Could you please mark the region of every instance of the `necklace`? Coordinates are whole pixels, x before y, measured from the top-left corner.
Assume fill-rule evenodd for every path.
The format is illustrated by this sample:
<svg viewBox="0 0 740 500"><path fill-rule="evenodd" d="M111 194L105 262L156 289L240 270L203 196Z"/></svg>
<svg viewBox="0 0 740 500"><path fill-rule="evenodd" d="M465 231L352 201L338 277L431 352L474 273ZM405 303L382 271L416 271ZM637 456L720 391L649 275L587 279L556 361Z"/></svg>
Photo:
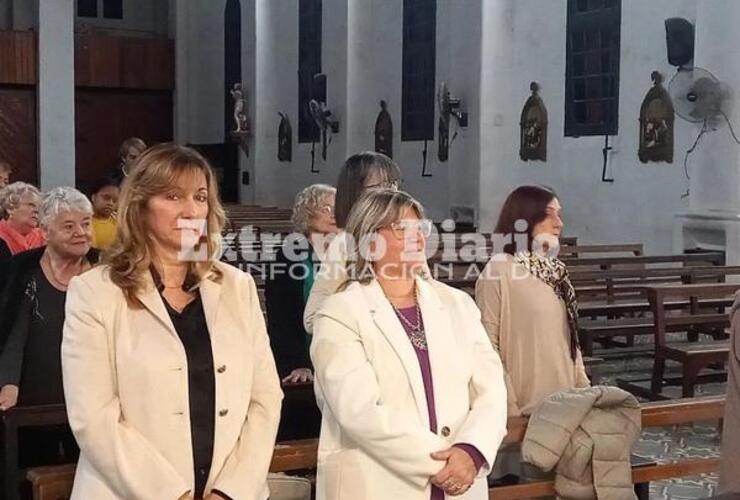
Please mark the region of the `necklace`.
<svg viewBox="0 0 740 500"><path fill-rule="evenodd" d="M413 346L417 349L423 351L428 350L428 346L427 341L422 323L421 312L418 303L414 303L414 310L416 318L415 324L405 317L405 316L391 301L391 306L399 319L406 327L407 334Z"/></svg>
<svg viewBox="0 0 740 500"><path fill-rule="evenodd" d="M45 254L47 267L48 267L50 276L55 283L59 285L65 289L67 288L72 278L78 275L83 271L84 267L84 261L81 259L78 265L79 267L78 271L76 272L65 281L59 278L58 274L54 268L51 257L47 254Z"/></svg>

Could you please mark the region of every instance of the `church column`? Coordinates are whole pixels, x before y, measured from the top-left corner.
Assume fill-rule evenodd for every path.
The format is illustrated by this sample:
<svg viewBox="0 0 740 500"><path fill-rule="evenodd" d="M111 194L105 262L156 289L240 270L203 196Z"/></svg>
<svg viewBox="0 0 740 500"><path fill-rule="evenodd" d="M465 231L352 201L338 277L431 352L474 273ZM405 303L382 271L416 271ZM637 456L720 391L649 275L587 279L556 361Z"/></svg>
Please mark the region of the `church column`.
<svg viewBox="0 0 740 500"><path fill-rule="evenodd" d="M39 1L38 80L38 141L41 189L46 190L60 185L75 186L75 181L74 53L74 0Z"/></svg>

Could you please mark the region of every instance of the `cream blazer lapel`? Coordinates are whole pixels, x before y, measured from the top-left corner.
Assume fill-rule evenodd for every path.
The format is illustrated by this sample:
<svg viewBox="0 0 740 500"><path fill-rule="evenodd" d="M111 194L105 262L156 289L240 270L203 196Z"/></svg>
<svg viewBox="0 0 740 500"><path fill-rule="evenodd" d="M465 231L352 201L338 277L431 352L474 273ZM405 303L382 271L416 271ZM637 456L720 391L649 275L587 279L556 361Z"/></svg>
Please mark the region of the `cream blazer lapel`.
<svg viewBox="0 0 740 500"><path fill-rule="evenodd" d="M388 341L404 366L415 400L420 419L428 427L429 421L426 398L422 376L417 356L409 339L390 303L385 296L382 289L376 280L361 288L369 307L369 312L375 324Z"/></svg>
<svg viewBox="0 0 740 500"><path fill-rule="evenodd" d="M153 279L149 273L145 273L145 280L146 282L144 290L137 296L145 307L167 330L179 340L179 338L164 303L163 299L155 286Z"/></svg>
<svg viewBox="0 0 740 500"><path fill-rule="evenodd" d="M465 328L463 324L453 324L451 308L442 301L438 293L426 279L420 277L416 279L417 297L421 311L429 352L430 365L432 374L434 400L438 432L450 422L445 410L449 408L456 408L460 395L449 391L448 387L466 387L465 381L457 379L465 377L466 369L469 365L461 351L461 347L456 340L454 327Z"/></svg>

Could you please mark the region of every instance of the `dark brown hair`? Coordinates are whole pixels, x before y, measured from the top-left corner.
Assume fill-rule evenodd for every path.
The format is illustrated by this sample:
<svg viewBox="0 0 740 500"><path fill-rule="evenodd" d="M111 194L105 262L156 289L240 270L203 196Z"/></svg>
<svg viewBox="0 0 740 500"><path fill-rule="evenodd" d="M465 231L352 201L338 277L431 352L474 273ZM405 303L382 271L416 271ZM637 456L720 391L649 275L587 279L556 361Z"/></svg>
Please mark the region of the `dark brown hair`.
<svg viewBox="0 0 740 500"><path fill-rule="evenodd" d="M346 226L347 220L352 207L363 192L363 187L366 180L372 173L378 172L382 181L389 184L393 183L397 185L400 183L401 175L398 165L389 157L381 153L367 151L352 155L345 162L340 172L336 187L335 216L337 227L342 228Z"/></svg>
<svg viewBox="0 0 740 500"><path fill-rule="evenodd" d="M547 216L547 205L558 196L552 188L544 186L525 185L517 188L509 194L501 210L495 230L496 234L514 234L521 231L516 231L516 221L525 220L527 224L527 250L531 251L533 236L532 232L535 226L544 220ZM518 251L526 250L516 248L516 243L505 244L503 251L512 255Z"/></svg>

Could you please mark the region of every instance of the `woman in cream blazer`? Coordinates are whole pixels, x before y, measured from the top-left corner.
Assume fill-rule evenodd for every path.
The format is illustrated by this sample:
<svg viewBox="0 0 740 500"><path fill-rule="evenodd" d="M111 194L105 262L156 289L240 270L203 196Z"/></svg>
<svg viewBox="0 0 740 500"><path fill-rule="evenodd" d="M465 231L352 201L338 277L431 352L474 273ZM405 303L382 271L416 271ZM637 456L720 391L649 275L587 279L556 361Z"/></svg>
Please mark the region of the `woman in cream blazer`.
<svg viewBox="0 0 740 500"><path fill-rule="evenodd" d="M315 388L323 416L318 455L317 500L371 500L386 499L425 500L444 498L444 493L468 500L488 499L486 475L506 432L506 396L501 362L489 343L474 301L463 292L423 276L403 273L384 277L380 260L374 261L374 278L353 280L346 288L327 298L316 319L311 354L315 369ZM403 192L376 191L361 199L351 213L348 231L357 239L374 232L387 236L398 229L401 215L410 227L421 224L422 210L419 204ZM423 356L403 326L399 313L409 307L418 311L417 321L423 324ZM389 250L383 264L398 264L394 241L386 245ZM417 247L423 257L408 265L424 271L422 238ZM352 272L370 265L357 255L356 267L347 267ZM467 473L458 465L467 462ZM421 362L421 357L427 357L428 365Z"/></svg>
<svg viewBox="0 0 740 500"><path fill-rule="evenodd" d="M162 144L145 152L124 185L117 240L105 264L72 280L68 293L62 351L64 387L69 423L81 449L71 500L171 500L201 498L209 500L265 500L268 496L266 480L277 431L282 395L254 282L249 275L213 259L213 236L209 236L206 260L194 260L179 275L176 261L165 260L166 252L182 238L181 220L207 219L209 231L219 227L215 179L205 160L191 149ZM134 254L151 261L139 272L119 268ZM148 248L140 248L132 236L147 228ZM163 194L159 193L163 182L174 177L178 180ZM193 341L206 342L201 349L192 349ZM186 316L196 306L203 314ZM138 279L136 287L130 286L132 273ZM189 332L196 323L206 327Z"/></svg>

